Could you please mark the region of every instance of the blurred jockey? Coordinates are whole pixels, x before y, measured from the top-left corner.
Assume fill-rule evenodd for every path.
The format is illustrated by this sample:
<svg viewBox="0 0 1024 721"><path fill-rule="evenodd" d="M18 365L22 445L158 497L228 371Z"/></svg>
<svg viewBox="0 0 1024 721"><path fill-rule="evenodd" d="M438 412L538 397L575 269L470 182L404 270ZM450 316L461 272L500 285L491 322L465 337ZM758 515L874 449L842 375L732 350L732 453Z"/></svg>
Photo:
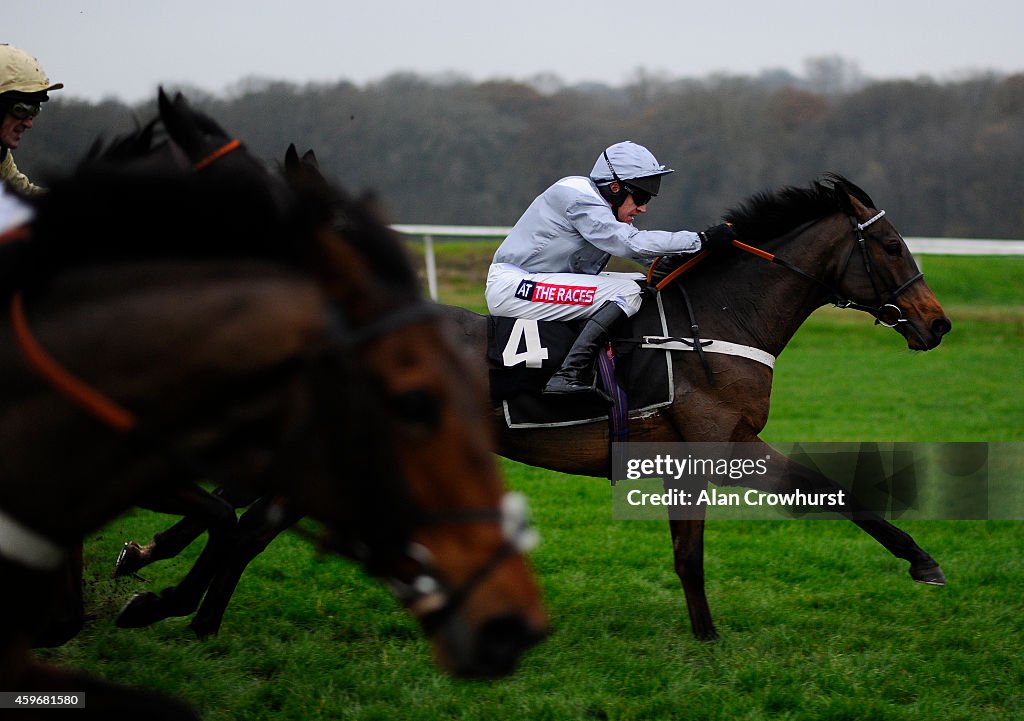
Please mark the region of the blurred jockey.
<svg viewBox="0 0 1024 721"><path fill-rule="evenodd" d="M43 188L35 185L16 167L12 152L19 144L24 133L31 129L43 103L48 100L48 92L64 88L62 83L52 84L35 59L24 51L8 44L0 44L0 111L2 118L0 129L0 181L10 190L25 195L43 192Z"/></svg>

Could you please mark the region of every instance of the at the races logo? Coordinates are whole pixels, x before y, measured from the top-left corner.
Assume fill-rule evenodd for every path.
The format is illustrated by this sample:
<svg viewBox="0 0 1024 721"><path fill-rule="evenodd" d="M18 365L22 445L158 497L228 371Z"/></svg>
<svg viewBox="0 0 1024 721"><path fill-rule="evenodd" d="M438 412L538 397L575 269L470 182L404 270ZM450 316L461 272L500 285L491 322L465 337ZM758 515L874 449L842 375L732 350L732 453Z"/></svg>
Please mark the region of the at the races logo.
<svg viewBox="0 0 1024 721"><path fill-rule="evenodd" d="M593 305L595 297L596 287L559 285L523 280L518 287L515 295L519 298L534 302L571 305Z"/></svg>

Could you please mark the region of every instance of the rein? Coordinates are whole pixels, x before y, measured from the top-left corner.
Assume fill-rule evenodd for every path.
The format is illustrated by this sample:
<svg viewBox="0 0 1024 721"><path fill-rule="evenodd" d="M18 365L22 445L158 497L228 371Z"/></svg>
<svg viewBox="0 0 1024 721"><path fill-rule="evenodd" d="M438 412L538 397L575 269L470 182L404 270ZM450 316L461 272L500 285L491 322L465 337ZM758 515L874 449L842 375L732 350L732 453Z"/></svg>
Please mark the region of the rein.
<svg viewBox="0 0 1024 721"><path fill-rule="evenodd" d="M241 141L237 139L232 139L203 158L198 161L193 165L193 170L200 171L211 165L218 160L231 152L242 147Z"/></svg>
<svg viewBox="0 0 1024 721"><path fill-rule="evenodd" d="M10 311L12 327L18 346L29 365L37 374L59 393L110 428L120 432L129 432L137 427L137 419L132 413L70 372L52 357L32 334L25 312L22 291L16 291L11 301Z"/></svg>
<svg viewBox="0 0 1024 721"><path fill-rule="evenodd" d="M734 239L731 243L733 247L785 268L824 288L832 298L831 302L836 308L859 310L872 315L878 324L888 327L894 327L900 323L909 322L903 316L903 310L893 302L916 282L923 279L923 271L918 273L889 293L884 302L877 306L862 304L843 297L833 286L772 253ZM862 224L854 216L848 216L856 243L855 248L859 248L864 268L877 298L881 301L884 297L875 282L874 264L867 249L863 231L886 214L882 210ZM658 281L654 286L660 291L709 255L709 251L701 251ZM648 268L647 283L652 284L654 270L660 257ZM853 255L853 248L844 263L842 275L846 272ZM894 318L889 309L896 313Z"/></svg>
<svg viewBox="0 0 1024 721"><path fill-rule="evenodd" d="M10 308L12 327L19 347L31 368L55 390L107 426L119 432L132 432L138 428L137 418L129 411L70 372L51 356L32 334L25 312L23 294L19 289L13 295ZM199 172L231 152L242 147L242 143L237 139L232 139L194 164L193 169ZM12 235L11 240L30 240L30 229L24 225L18 234L9 233L0 238L5 241Z"/></svg>

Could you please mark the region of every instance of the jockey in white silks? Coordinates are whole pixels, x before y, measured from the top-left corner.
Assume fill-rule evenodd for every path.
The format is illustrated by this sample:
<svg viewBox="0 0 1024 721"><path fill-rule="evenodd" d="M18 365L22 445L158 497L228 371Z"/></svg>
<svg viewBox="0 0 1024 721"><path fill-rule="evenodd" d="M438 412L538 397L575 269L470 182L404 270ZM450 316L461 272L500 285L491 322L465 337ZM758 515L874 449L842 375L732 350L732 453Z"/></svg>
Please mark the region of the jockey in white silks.
<svg viewBox="0 0 1024 721"><path fill-rule="evenodd" d="M490 314L540 320L588 319L561 367L551 378L543 392L558 394L594 392L593 368L597 353L604 345L615 322L639 312L644 284L639 274L602 272L611 255L649 262L658 256L687 254L727 246L736 235L726 223L701 232L641 230L632 225L636 216L646 212L647 203L659 193L661 177L674 171L658 163L651 151L629 140L610 146L599 155L589 177L571 176L557 181L533 201L496 252L488 273L485 294Z"/></svg>

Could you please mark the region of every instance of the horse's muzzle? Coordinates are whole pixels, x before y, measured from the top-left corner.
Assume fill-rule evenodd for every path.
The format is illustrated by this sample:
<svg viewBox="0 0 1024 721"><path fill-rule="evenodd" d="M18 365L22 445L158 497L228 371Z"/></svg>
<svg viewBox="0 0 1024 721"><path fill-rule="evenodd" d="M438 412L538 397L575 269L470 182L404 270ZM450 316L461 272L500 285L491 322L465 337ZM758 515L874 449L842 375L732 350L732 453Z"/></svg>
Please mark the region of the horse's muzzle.
<svg viewBox="0 0 1024 721"><path fill-rule="evenodd" d="M479 629L469 657L456 662L454 670L456 675L469 678L492 679L504 677L514 672L523 653L544 639L549 633L549 629L535 627L521 615L506 615L489 620Z"/></svg>
<svg viewBox="0 0 1024 721"><path fill-rule="evenodd" d="M952 330L952 322L946 316L940 316L935 318L929 323L923 320L915 323L911 321L902 323L896 327L906 339L911 350L926 351L936 348L941 342L943 337Z"/></svg>
<svg viewBox="0 0 1024 721"><path fill-rule="evenodd" d="M939 339L951 331L952 327L951 321L945 317L941 317L932 321L931 328L932 333Z"/></svg>

